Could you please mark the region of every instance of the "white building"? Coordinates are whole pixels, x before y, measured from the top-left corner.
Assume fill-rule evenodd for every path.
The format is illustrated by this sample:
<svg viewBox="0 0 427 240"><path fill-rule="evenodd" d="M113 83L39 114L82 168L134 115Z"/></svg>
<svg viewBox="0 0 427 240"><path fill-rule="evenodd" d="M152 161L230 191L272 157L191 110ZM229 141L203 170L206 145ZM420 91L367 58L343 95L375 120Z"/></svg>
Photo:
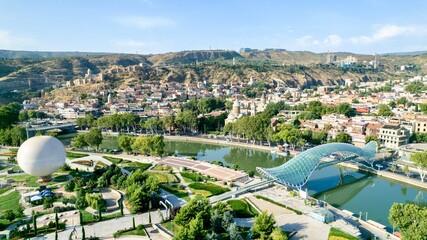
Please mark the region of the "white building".
<svg viewBox="0 0 427 240"><path fill-rule="evenodd" d="M399 146L403 145L408 144L410 135L410 131L402 127L394 125L384 125L384 126L380 128L379 138L382 145L388 148L397 149Z"/></svg>

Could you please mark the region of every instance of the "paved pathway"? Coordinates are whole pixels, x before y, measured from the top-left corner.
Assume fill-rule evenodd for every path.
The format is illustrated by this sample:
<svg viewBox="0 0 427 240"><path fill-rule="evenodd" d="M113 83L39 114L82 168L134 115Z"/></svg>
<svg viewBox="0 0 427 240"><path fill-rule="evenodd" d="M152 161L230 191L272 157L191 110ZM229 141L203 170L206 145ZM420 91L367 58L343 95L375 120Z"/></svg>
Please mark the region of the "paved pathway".
<svg viewBox="0 0 427 240"><path fill-rule="evenodd" d="M174 171L174 172L179 179L181 184L185 186L185 189L190 197L194 194L192 192L191 190L188 186L188 184L181 175L179 171Z"/></svg>
<svg viewBox="0 0 427 240"><path fill-rule="evenodd" d="M271 214L274 214L277 226L288 232L297 231L297 234L290 239L305 239L320 240L324 240L328 239L329 232L331 227L328 225L313 219L311 217L304 215L298 215L293 212L289 210L266 201L251 196L247 197L262 211L266 211ZM242 226L251 227L253 224L253 219L235 219L237 224Z"/></svg>
<svg viewBox="0 0 427 240"><path fill-rule="evenodd" d="M148 213L142 213L144 214L132 215L126 215L123 217L106 221L89 224L84 226L85 232L86 237L95 236L99 237L103 239L112 239L113 233L119 230L132 227L132 220L134 217L136 225L143 224L148 224ZM58 233L58 239L68 239L74 227L70 227L65 230ZM151 218L153 223L158 223L161 221L161 217L157 211L151 211ZM81 226L77 226L75 227L77 235L80 239L82 234ZM47 234L45 239L54 240L55 238L55 233ZM161 211L163 216L166 214L164 210Z"/></svg>

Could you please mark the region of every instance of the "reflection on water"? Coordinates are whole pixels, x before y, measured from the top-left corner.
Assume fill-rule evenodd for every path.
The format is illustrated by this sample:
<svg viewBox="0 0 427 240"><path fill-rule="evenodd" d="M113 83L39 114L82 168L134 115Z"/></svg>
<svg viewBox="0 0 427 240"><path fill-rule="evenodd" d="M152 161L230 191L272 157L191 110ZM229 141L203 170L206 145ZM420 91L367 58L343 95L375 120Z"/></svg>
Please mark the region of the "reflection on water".
<svg viewBox="0 0 427 240"><path fill-rule="evenodd" d="M415 187L390 180L355 172L345 170L341 170L338 167L333 166L321 170L316 174L320 179L310 179L308 186L312 195L318 199L323 200L336 207L341 209L345 209L354 213L359 216L360 212L365 217L368 212L368 218L391 228L388 218L389 209L394 202L404 203L409 201L414 202L425 202L424 195L425 191ZM340 171L342 172L341 176L344 181L351 180L351 176L353 175L358 178L353 183L345 184L339 184L334 187L334 184L339 183ZM322 174L325 169L325 179L321 178ZM327 176L333 174L330 172L335 172L336 176Z"/></svg>
<svg viewBox="0 0 427 240"><path fill-rule="evenodd" d="M100 146L100 148L109 149L117 149L118 147L118 137L114 135L103 135L103 140ZM76 133L69 133L71 134L66 134L57 136L58 139L63 143L65 147L70 147L72 139L78 134Z"/></svg>
<svg viewBox="0 0 427 240"><path fill-rule="evenodd" d="M172 141L166 141L165 151L187 156L197 156L197 159L209 161L219 161L224 163L224 165L232 166L237 164L242 170L255 170L256 167L265 167L267 168L279 166L287 161L285 157L281 156L277 156L268 152L254 150L245 148L222 146L213 144Z"/></svg>

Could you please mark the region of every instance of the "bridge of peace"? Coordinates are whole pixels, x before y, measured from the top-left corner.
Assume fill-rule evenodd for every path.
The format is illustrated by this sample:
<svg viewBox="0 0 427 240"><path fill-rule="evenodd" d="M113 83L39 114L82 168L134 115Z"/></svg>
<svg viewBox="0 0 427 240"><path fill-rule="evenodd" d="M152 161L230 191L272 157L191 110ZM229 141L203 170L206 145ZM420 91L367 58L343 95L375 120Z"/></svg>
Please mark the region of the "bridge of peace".
<svg viewBox="0 0 427 240"><path fill-rule="evenodd" d="M276 182L295 189L300 190L305 186L314 171L328 166L343 162L351 161L357 163L366 162L372 169L378 147L376 141L371 141L361 148L345 143L330 143L321 145L307 150L294 157L282 165L274 168L257 168L258 173L266 180L256 183L247 185L238 189L235 191L225 193L211 198L211 202L217 202L246 192L250 190L272 182ZM343 185L351 176L342 176L339 183L336 185ZM330 161L324 161L328 156Z"/></svg>

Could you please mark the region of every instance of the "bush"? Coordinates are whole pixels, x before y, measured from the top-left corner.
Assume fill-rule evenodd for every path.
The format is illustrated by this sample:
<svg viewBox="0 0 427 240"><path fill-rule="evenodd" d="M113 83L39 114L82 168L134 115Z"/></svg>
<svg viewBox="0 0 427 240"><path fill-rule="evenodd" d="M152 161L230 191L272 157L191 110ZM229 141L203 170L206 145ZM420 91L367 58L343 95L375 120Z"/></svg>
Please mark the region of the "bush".
<svg viewBox="0 0 427 240"><path fill-rule="evenodd" d="M243 199L238 199L240 200L230 200L226 202L229 204L232 209L235 216L235 217L242 218L246 218L253 217L258 214L257 213L256 211L251 209L250 205Z"/></svg>
<svg viewBox="0 0 427 240"><path fill-rule="evenodd" d="M210 183L201 183L195 182L197 183L193 183L189 184L189 187L198 190L204 190L209 192L213 195L218 195L223 193L229 191L229 189Z"/></svg>
<svg viewBox="0 0 427 240"><path fill-rule="evenodd" d="M181 172L181 176L192 180L196 182L202 181L203 180L201 175L198 173L190 172L186 171L182 171L184 172Z"/></svg>

